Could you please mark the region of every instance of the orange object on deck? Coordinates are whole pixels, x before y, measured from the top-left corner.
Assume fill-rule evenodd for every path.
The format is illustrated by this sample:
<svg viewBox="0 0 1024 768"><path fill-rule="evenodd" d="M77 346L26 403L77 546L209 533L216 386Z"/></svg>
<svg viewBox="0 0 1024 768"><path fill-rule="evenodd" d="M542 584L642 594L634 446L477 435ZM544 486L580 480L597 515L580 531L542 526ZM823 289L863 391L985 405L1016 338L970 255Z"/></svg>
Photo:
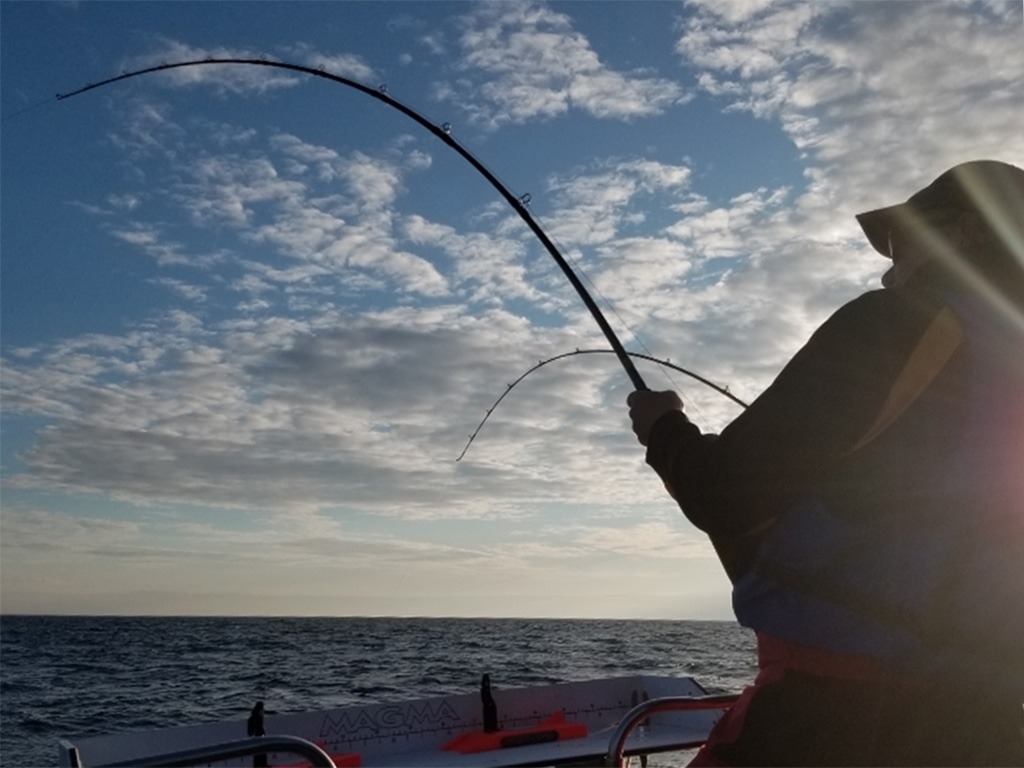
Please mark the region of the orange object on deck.
<svg viewBox="0 0 1024 768"><path fill-rule="evenodd" d="M499 730L491 732L479 731L464 733L454 738L441 748L445 751L456 751L462 754L468 754L542 743L586 737L589 730L584 723L566 722L563 712L558 712L541 721L538 725L529 728L509 730Z"/></svg>

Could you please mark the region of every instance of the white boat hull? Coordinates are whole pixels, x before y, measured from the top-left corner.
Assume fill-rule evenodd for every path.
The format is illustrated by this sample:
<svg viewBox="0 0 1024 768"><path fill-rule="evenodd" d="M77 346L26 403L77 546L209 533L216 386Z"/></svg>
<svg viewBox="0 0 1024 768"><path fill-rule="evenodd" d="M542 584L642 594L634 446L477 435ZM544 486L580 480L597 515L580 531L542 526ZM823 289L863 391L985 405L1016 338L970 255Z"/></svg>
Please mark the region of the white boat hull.
<svg viewBox="0 0 1024 768"><path fill-rule="evenodd" d="M266 734L298 737L318 745L339 764L382 768L551 765L604 758L617 723L639 703L655 698L708 696L702 687L691 678L635 676L516 689L493 689L493 697L497 707L499 733L483 737L484 724L480 693L470 693L293 714L266 715ZM60 744L61 766L99 766L119 764L152 764L153 757L247 738L245 718L176 728L84 738ZM725 708L655 714L630 734L625 745L626 754L642 754L685 749L700 745ZM267 754L269 765L300 765L303 758L282 752ZM464 753L467 742L456 742L459 737L497 742L496 748ZM560 714L569 728L545 728L545 721ZM251 756L211 764L227 766L250 766Z"/></svg>

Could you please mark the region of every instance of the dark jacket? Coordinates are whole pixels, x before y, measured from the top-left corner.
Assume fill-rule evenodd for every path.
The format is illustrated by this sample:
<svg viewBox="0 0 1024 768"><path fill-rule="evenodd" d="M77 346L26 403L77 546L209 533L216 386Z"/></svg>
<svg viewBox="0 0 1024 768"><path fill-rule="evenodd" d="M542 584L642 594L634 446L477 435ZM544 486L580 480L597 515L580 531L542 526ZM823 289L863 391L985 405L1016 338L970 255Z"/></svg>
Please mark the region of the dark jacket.
<svg viewBox="0 0 1024 768"><path fill-rule="evenodd" d="M671 488L687 518L709 534L734 585L734 603L739 621L755 630L827 650L871 656L913 674L943 674L960 664L962 676L1016 676L1008 685L1024 686L1024 419L1024 344L1019 336L950 285L925 273L904 287L871 292L847 304L825 322L761 396L719 435L702 434L682 413L668 413L653 426L646 459ZM920 363L922 340L952 312L962 337L882 429L873 429L892 404L894 389L907 388L907 371Z"/></svg>

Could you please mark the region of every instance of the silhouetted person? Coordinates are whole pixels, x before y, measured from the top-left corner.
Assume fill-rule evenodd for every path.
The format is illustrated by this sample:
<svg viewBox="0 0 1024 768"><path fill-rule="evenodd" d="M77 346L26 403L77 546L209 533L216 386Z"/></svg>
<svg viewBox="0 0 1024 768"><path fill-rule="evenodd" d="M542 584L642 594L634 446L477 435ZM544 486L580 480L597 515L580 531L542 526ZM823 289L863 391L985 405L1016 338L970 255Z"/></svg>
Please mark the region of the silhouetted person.
<svg viewBox="0 0 1024 768"><path fill-rule="evenodd" d="M719 434L705 434L685 416L677 393L638 391L628 396L633 429L651 465L690 521L708 534L732 582L736 619L757 633L759 675L715 727L694 765L1024 765L1022 710L1024 699L1024 171L1005 162L977 161L957 165L902 203L857 216L871 245L894 263L882 280L884 289L869 292L843 306L822 325L759 398Z"/></svg>

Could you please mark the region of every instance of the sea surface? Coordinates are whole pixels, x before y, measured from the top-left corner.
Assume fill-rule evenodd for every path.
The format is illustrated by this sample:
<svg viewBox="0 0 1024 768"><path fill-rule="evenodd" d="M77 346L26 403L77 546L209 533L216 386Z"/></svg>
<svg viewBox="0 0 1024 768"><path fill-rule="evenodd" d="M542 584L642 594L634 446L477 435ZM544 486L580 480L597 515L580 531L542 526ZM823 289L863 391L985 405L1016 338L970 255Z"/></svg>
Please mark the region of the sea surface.
<svg viewBox="0 0 1024 768"><path fill-rule="evenodd" d="M756 674L753 634L731 622L669 621L389 618L216 618L4 616L0 618L0 766L55 766L59 739L246 717L257 698L276 714L316 709L477 691L482 673L499 689L636 674L693 676L710 692L739 692Z"/></svg>

